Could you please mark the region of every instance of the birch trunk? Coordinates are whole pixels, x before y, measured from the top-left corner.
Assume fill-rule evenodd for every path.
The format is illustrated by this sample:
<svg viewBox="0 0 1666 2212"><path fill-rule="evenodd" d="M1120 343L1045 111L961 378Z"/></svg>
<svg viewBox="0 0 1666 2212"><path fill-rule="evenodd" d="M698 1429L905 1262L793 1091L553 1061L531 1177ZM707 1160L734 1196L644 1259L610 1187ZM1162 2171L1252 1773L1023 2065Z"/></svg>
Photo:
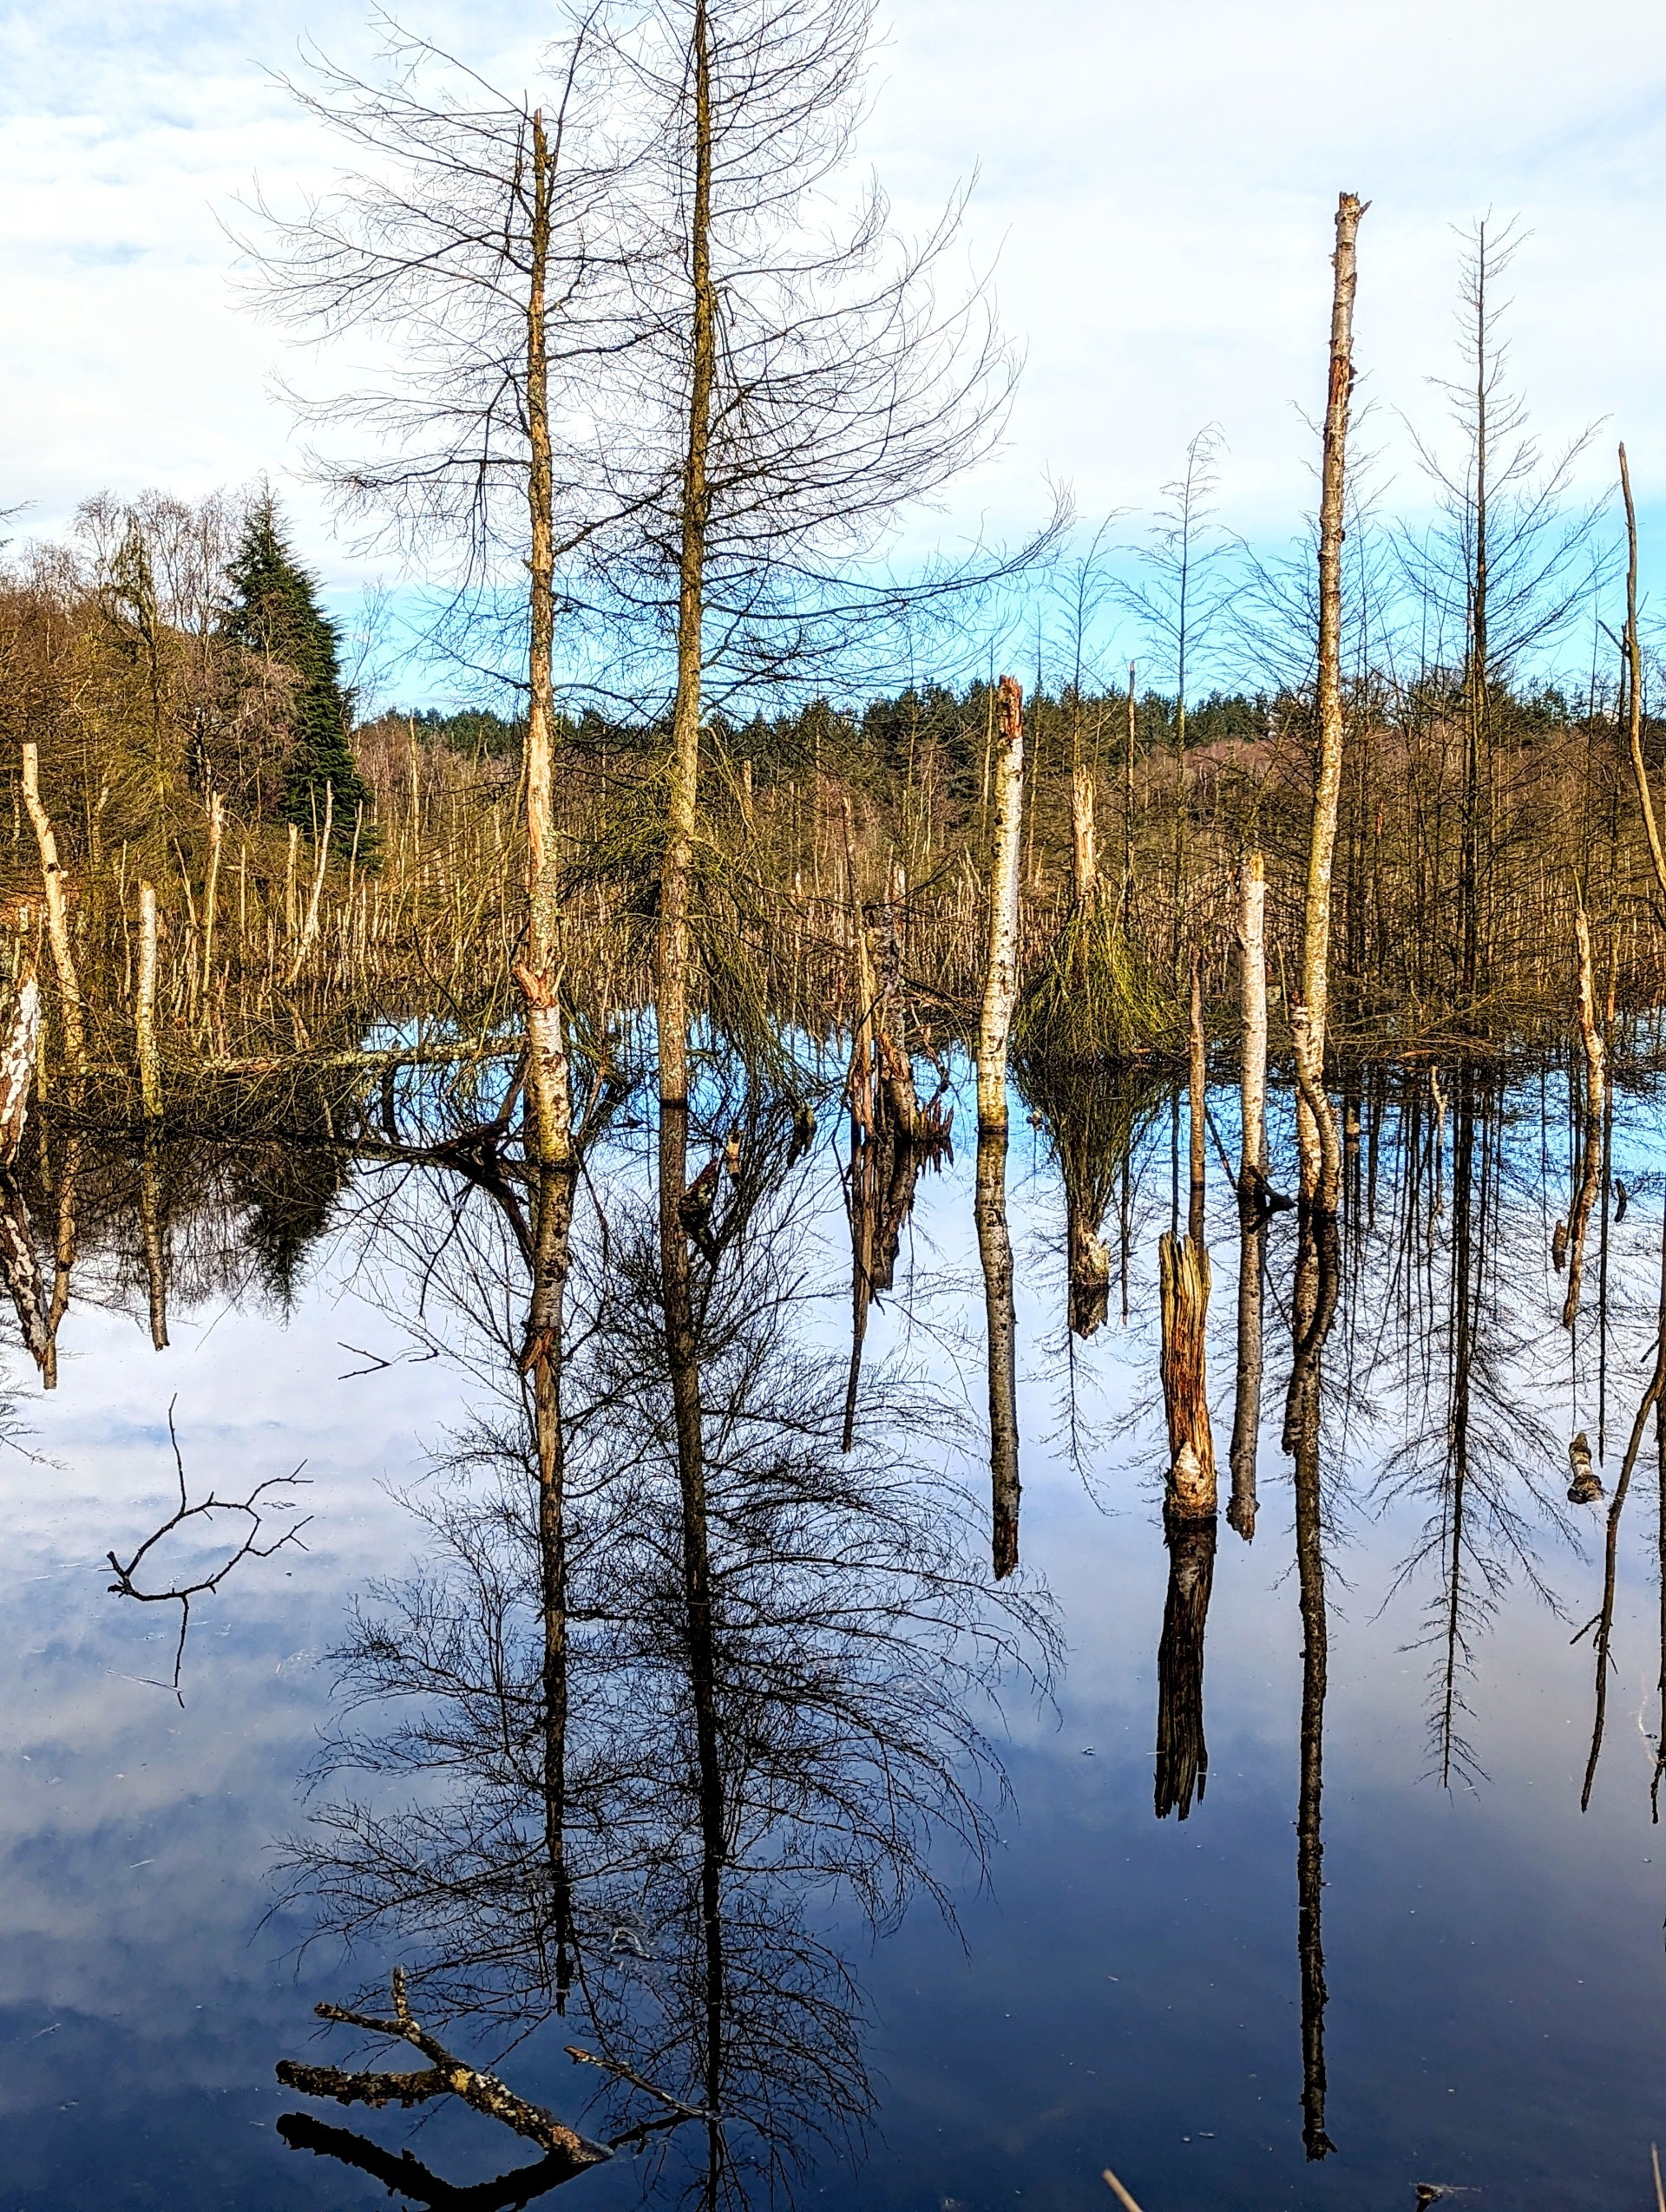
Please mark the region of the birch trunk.
<svg viewBox="0 0 1666 2212"><path fill-rule="evenodd" d="M136 1044L143 1115L148 1122L160 1119L163 1111L161 1074L155 1023L155 1004L158 966L158 918L156 892L149 882L140 883L140 946L135 985L134 1012Z"/></svg>
<svg viewBox="0 0 1666 2212"><path fill-rule="evenodd" d="M86 1066L82 999L70 940L61 867L52 821L41 800L38 782L38 747L31 742L22 746L22 779L23 797L39 847L49 939L59 983L65 1042L71 1064L77 1073Z"/></svg>
<svg viewBox="0 0 1666 2212"><path fill-rule="evenodd" d="M1004 1122L980 1122L974 1213L986 1297L992 1492L992 1548L994 1573L998 1580L1011 1574L1018 1563L1020 1489L1017 1413L1013 1250L1007 1216L1005 1188L1007 1130Z"/></svg>
<svg viewBox="0 0 1666 2212"><path fill-rule="evenodd" d="M11 1026L0 1062L0 1167L10 1168L16 1159L24 1130L30 1093L34 1077L38 1041L40 1000L38 980L32 963L24 969L18 988Z"/></svg>
<svg viewBox="0 0 1666 2212"><path fill-rule="evenodd" d="M994 749L994 821L988 900L987 954L978 1043L978 1105L981 1127L1007 1129L1007 1049L1018 990L1019 936L1019 860L1023 815L1024 736L1021 690L1014 678L1002 676L999 688L999 707Z"/></svg>

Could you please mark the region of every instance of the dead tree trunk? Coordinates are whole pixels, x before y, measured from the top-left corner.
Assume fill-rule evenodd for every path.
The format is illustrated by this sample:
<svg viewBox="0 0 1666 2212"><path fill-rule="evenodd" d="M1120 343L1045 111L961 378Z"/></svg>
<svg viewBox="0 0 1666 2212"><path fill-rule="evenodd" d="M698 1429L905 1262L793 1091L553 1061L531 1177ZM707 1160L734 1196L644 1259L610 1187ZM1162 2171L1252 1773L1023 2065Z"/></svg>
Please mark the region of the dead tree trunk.
<svg viewBox="0 0 1666 2212"><path fill-rule="evenodd" d="M149 882L140 883L140 946L135 983L134 1008L136 1044L143 1115L148 1122L161 1119L163 1110L161 1072L155 1023L159 929L156 892Z"/></svg>
<svg viewBox="0 0 1666 2212"><path fill-rule="evenodd" d="M1633 772L1653 867L1663 900L1666 903L1666 859L1655 814L1642 745L1642 655L1637 625L1638 573L1638 546L1636 515L1625 447L1622 442L1617 450L1627 528L1628 559L1625 647L1628 667L1628 737Z"/></svg>
<svg viewBox="0 0 1666 2212"><path fill-rule="evenodd" d="M1019 936L1019 861L1024 800L1024 735L1021 689L1014 678L1000 678L994 751L994 824L989 884L987 953L978 1043L978 1105L981 1128L1006 1129L1007 1119L1007 1045L1018 992Z"/></svg>
<svg viewBox="0 0 1666 2212"><path fill-rule="evenodd" d="M1242 1051L1239 1187L1240 1232L1235 1407L1230 1458L1232 1482L1228 1522L1248 1541L1255 1534L1263 1354L1267 1018L1264 926L1265 872L1261 854L1248 854L1243 870L1240 943Z"/></svg>
<svg viewBox="0 0 1666 2212"><path fill-rule="evenodd" d="M285 978L285 989L293 988L318 933L321 903L333 827L333 783L326 781L325 810L313 882L303 925Z"/></svg>
<svg viewBox="0 0 1666 2212"><path fill-rule="evenodd" d="M1081 704L1079 687L1072 701L1072 730L1073 749L1071 801L1072 892L1078 911L1086 912L1097 899L1099 883L1097 840L1097 795L1095 766L1082 753Z"/></svg>
<svg viewBox="0 0 1666 2212"><path fill-rule="evenodd" d="M62 871L52 821L40 798L38 778L38 747L31 742L22 747L22 781L23 798L38 843L47 913L48 931L59 984L65 1043L72 1069L80 1073L85 1067L85 1038L82 994L70 940Z"/></svg>
<svg viewBox="0 0 1666 2212"><path fill-rule="evenodd" d="M40 993L36 974L32 962L23 972L3 1055L0 1057L0 1167L10 1168L15 1161L24 1133L30 1093L35 1075L39 1029Z"/></svg>
<svg viewBox="0 0 1666 2212"><path fill-rule="evenodd" d="M980 1125L975 1199L975 1221L986 1294L992 1489L992 1542L994 1573L998 1580L1008 1575L1018 1564L1020 1489L1016 1397L1015 1334L1013 1252L1007 1217L1005 1183L1007 1132L1004 1121L999 1125Z"/></svg>
<svg viewBox="0 0 1666 2212"><path fill-rule="evenodd" d="M1166 1234L1159 1241L1161 1306L1161 1375L1170 1450L1167 1509L1178 1517L1214 1516L1217 1508L1217 1476L1207 1394L1205 1343L1210 1274L1207 1250L1192 1238Z"/></svg>
<svg viewBox="0 0 1666 2212"><path fill-rule="evenodd" d="M168 1259L163 1215L163 1194L159 1134L154 1125L145 1132L141 1165L140 1202L142 1247L147 1279L151 1336L154 1348L159 1351L168 1348L167 1311Z"/></svg>
<svg viewBox="0 0 1666 2212"><path fill-rule="evenodd" d="M1578 1016L1585 1065L1583 1142L1580 1179L1571 1215L1567 1246L1568 1282L1561 1323L1567 1330L1574 1327L1580 1305L1585 1241L1589 1223L1603 1178L1604 1132L1606 1105L1605 1047L1597 1017L1594 970L1588 926L1583 906L1576 909L1575 924L1578 972Z"/></svg>
<svg viewBox="0 0 1666 2212"><path fill-rule="evenodd" d="M1195 1798L1200 1803L1205 1795L1208 1764L1203 1698L1205 1637L1217 1535L1216 1518L1165 1514L1165 1538L1169 1552L1169 1572L1158 1662L1158 1697L1154 1784L1155 1812L1159 1820L1172 1813L1185 1821Z"/></svg>
<svg viewBox="0 0 1666 2212"><path fill-rule="evenodd" d="M219 792L210 792L207 802L207 819L209 836L209 854L204 895L204 928L201 988L205 1003L213 999L219 879L221 867L224 821L224 802Z"/></svg>
<svg viewBox="0 0 1666 2212"><path fill-rule="evenodd" d="M1201 953L1194 949L1191 963L1189 1036L1189 1234L1199 1249L1205 1247L1206 1147L1207 1123L1206 1055L1203 1014Z"/></svg>
<svg viewBox="0 0 1666 2212"><path fill-rule="evenodd" d="M1344 725L1341 680L1341 573L1349 406L1354 379L1352 325L1356 280L1356 237L1364 206L1355 195L1344 193L1338 199L1328 396L1323 437L1320 516L1317 706L1319 748L1307 878L1301 991L1304 1022L1293 1024L1295 1048L1302 1080L1297 1114L1302 1196L1333 1214L1340 1203L1340 1143L1322 1089L1328 997L1331 890L1343 762ZM1330 1142L1323 1142L1320 1118L1330 1119Z"/></svg>

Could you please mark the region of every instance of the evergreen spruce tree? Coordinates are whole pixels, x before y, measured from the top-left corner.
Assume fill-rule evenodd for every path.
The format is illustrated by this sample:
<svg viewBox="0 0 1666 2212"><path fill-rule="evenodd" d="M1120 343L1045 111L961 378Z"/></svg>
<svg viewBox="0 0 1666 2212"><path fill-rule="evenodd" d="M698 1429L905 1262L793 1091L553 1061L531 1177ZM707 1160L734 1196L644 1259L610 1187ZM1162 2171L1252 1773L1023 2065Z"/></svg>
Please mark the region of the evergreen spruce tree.
<svg viewBox="0 0 1666 2212"><path fill-rule="evenodd" d="M344 847L351 842L357 810L370 806L370 791L359 775L350 737L350 700L340 682L337 628L318 606L316 581L298 564L283 533L274 502L267 496L251 511L227 577L233 592L223 629L232 640L289 667L299 679L290 706L291 745L279 811L283 818L315 834L325 816L327 789L333 789L333 841Z"/></svg>

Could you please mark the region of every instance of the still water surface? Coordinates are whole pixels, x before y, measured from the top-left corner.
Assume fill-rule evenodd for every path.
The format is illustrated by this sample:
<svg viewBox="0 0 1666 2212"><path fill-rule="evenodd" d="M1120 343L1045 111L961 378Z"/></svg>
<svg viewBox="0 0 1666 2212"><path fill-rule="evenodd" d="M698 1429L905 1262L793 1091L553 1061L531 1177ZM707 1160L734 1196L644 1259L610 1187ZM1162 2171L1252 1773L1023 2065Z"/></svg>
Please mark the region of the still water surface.
<svg viewBox="0 0 1666 2212"><path fill-rule="evenodd" d="M1459 1635L1446 1636L1451 1499L1438 1474L1450 1424L1453 1122L1382 1116L1372 1229L1359 1196L1323 1420L1329 1665L1324 1707L1322 1912L1299 1913L1295 1823L1304 1711L1289 1466L1280 1448L1289 1236L1271 1231L1259 1525L1250 1545L1221 1524L1207 1620L1206 1791L1184 1820L1153 1816L1153 1750L1166 1582L1153 1248L1171 1210L1167 1107L1139 1136L1130 1187L1130 1317L1076 1340L1066 1330L1063 1206L1050 1135L1015 1122L1008 1176L1018 1285L1025 1586L1053 1671L955 1689L1000 1773L964 1774L988 1818L987 1859L941 1824L924 1838L930 1875L876 1931L847 1888L801 1883L790 1934L735 1929L736 1997L762 2076L783 2065L798 2170L774 2153L725 2178L729 2196L913 2212L1105 2206L1110 2164L1145 2208L1412 2205L1419 2183L1480 2191L1478 2202L1645 2206L1650 2143L1666 2135L1666 1842L1650 1818L1661 1672L1657 1459L1650 1427L1622 1526L1606 1735L1589 1811L1579 1810L1592 1723L1591 1639L1570 1640L1601 1603L1604 1508L1563 1505L1573 1428L1605 1443L1609 1494L1649 1367L1666 1157L1653 1098L1619 1101L1611 1163L1629 1197L1570 1345L1549 1232L1567 1208L1568 1136L1533 1084L1483 1116L1486 1262L1476 1278L1475 1485L1497 1492L1463 1565ZM305 1255L287 1301L176 1278L168 1351L152 1351L141 1298L94 1253L63 1332L60 1387L41 1395L14 1358L0 1567L16 1674L6 1707L0 2000L0 2204L9 2212L368 2206L387 2201L380 2182L283 2141L279 2058L365 2064L363 2040L317 2039L316 1999L350 2003L436 1954L435 1921L363 1925L350 1945L284 1870L287 1846L328 1803L439 1802L443 1774L315 1779L321 1745L343 1720L338 1652L356 1608L432 1564L435 1503L472 1479L433 1465L490 1393L477 1319L436 1289L450 1192L365 1167ZM891 1293L869 1318L863 1374L929 1392L937 1411L895 1445L985 1500L981 1301L966 1162L921 1180ZM265 1525L266 1541L305 1515L299 1542L246 1561L194 1609L177 1700L170 1686L178 1614L110 1594L110 1572L177 1504L169 1402L192 1494L237 1498L305 1463ZM791 1329L842 1374L850 1263L836 1145L797 1169L790 1207ZM561 2052L594 2030L576 2003L566 2019L455 2021L448 2039L581 2126L589 2081ZM350 2113L313 2107L461 2183L485 2183L534 2154L475 2113ZM580 2175L566 2203L680 2202L702 2181L693 2140ZM1236 1211L1214 1160L1211 1375L1223 1472L1231 1410ZM674 2009L682 1965L626 1921L605 1963ZM769 1970L802 1987L813 1947L819 2011L771 2044ZM647 1172L628 1135L594 1171L604 1214ZM1397 1487L1379 1479L1397 1448L1427 1431L1437 1444ZM817 2139L815 2084L849 2109ZM1515 1463L1532 1454L1560 1526ZM767 1883L752 1883L744 1912L768 1921Z"/></svg>

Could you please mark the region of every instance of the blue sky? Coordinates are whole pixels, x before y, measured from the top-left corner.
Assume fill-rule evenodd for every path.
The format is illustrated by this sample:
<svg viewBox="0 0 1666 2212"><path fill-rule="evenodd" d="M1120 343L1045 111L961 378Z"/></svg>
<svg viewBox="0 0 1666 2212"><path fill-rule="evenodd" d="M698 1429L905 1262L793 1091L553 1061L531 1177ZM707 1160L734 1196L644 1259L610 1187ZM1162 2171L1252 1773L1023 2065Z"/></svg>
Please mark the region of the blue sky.
<svg viewBox="0 0 1666 2212"><path fill-rule="evenodd" d="M1045 476L1069 479L1085 516L1126 507L1131 534L1201 424L1223 428L1223 519L1261 545L1286 538L1310 501L1313 441L1301 413L1317 407L1322 379L1331 213L1342 185L1373 200L1361 235L1357 345L1391 505L1413 512L1425 497L1400 417L1433 427L1441 405L1427 378L1450 370L1457 226L1486 211L1520 214L1531 235L1512 272L1514 365L1547 447L1605 417L1587 469L1593 490L1611 473L1613 437L1625 435L1650 529L1666 514L1666 11L1645 0L1595 0L1576 11L1543 1L1409 0L1347 9L1299 0L889 0L875 110L863 144L908 225L923 223L959 178L979 172L967 241L979 264L994 263L1003 318L1028 359L1007 449L967 481L931 531L1017 530L1042 507ZM0 504L33 502L23 527L51 531L86 492L158 484L191 494L270 470L289 497L309 553L343 593L361 574L329 539L305 483L285 481L298 456L272 378L307 370L233 298L221 217L255 176L280 195L329 180L331 152L266 80L308 32L345 59L368 55L373 40L359 12L301 0L111 10L59 0L15 0L0 19L0 278L7 301L0 363L8 435ZM412 0L404 19L515 85L530 79L543 22L504 0Z"/></svg>

